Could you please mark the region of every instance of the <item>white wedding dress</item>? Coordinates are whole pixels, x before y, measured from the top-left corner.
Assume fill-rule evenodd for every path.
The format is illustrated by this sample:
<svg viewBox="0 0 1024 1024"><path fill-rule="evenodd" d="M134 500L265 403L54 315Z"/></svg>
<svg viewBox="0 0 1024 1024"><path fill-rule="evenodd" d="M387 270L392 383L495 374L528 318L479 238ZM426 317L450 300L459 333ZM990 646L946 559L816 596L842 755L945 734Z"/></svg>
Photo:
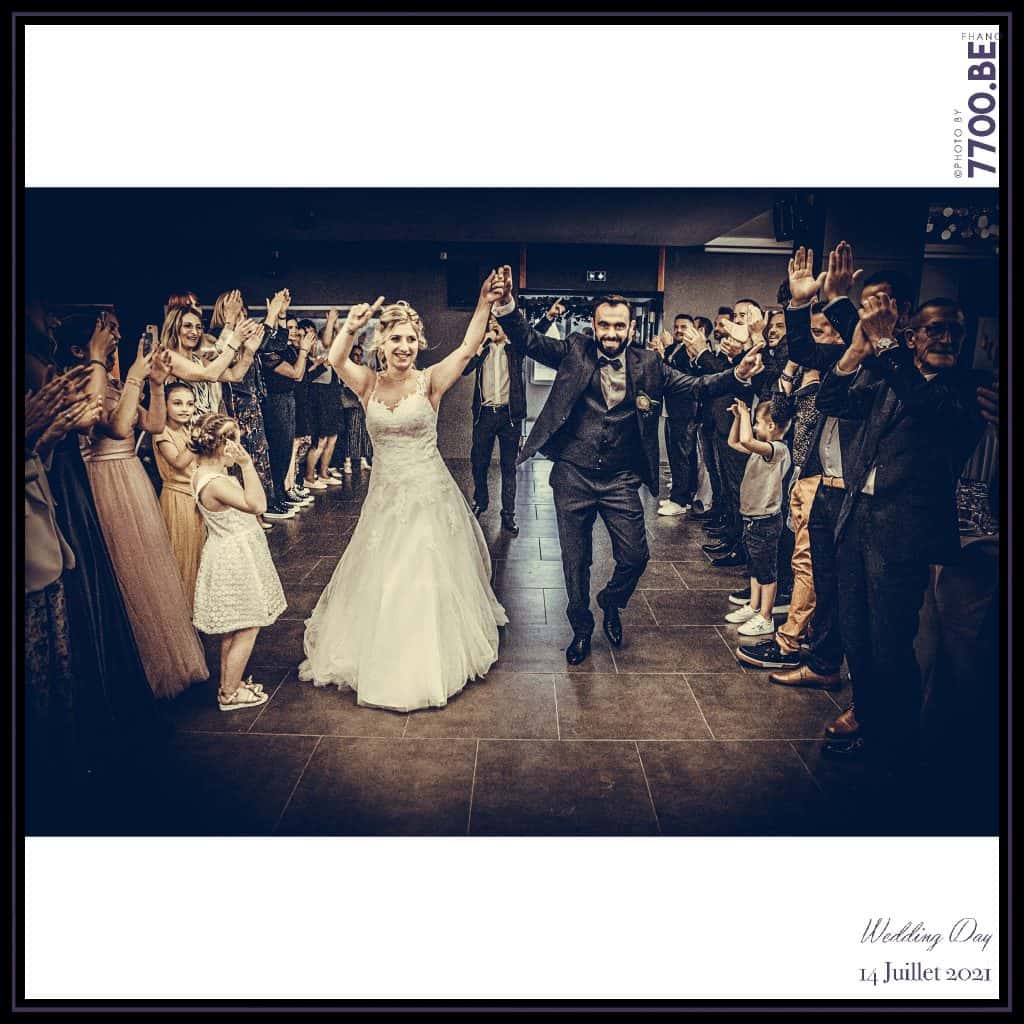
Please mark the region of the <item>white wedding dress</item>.
<svg viewBox="0 0 1024 1024"><path fill-rule="evenodd" d="M498 627L509 622L490 585L491 562L482 531L437 449L437 413L429 400L426 371L418 371L416 389L391 409L372 395L366 408L366 425L373 444L373 470L360 517L348 545L306 625L299 678L321 686L332 684L356 690L358 704L404 711L442 706L470 680L484 675L498 657Z"/></svg>

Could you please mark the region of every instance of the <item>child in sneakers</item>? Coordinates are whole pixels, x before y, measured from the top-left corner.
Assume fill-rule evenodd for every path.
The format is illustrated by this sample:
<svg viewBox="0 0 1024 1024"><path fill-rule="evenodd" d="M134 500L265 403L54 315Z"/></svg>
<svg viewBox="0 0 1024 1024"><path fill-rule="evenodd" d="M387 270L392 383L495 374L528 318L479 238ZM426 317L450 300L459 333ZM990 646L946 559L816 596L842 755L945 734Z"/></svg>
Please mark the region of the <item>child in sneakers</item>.
<svg viewBox="0 0 1024 1024"><path fill-rule="evenodd" d="M788 422L778 423L772 419L770 402L762 402L757 406L753 427L749 407L739 398L729 407L734 417L728 443L732 449L749 454L740 489L740 511L743 522L743 541L749 556L750 586L750 602L725 616L727 622L741 624L738 630L739 636L761 638L773 635L775 630L772 610L776 595L779 539L783 525L782 504L783 481L791 462L789 450L782 440L789 426Z"/></svg>

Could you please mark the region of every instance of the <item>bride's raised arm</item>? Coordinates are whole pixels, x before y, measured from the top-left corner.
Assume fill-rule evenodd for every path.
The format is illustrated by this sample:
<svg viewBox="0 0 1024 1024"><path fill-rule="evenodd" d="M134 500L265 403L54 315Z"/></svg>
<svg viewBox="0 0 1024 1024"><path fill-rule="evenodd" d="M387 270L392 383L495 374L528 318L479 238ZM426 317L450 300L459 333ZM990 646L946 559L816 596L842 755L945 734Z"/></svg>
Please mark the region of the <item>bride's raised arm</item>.
<svg viewBox="0 0 1024 1024"><path fill-rule="evenodd" d="M461 345L430 369L430 399L435 408L446 391L460 378L465 367L478 352L485 336L492 304L500 299L504 290L504 278L500 271L492 270L483 283L477 305Z"/></svg>
<svg viewBox="0 0 1024 1024"><path fill-rule="evenodd" d="M364 405L372 392L375 381L375 374L366 367L354 363L348 358L359 332L374 317L384 303L384 296L379 296L373 304L361 303L352 307L341 329L333 339L328 356L328 362L349 388L357 394Z"/></svg>

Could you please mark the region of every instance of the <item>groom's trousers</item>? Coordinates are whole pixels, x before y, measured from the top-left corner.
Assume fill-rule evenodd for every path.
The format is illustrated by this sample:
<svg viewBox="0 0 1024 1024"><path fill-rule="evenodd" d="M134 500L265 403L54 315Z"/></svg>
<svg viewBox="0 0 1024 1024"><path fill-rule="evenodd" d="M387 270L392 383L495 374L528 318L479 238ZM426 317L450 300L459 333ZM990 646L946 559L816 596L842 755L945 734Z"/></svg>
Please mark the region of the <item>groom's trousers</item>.
<svg viewBox="0 0 1024 1024"><path fill-rule="evenodd" d="M583 469L564 461L556 461L550 473L550 484L553 490L568 602L567 615L575 634L589 635L593 631L595 620L590 608L590 574L593 552L592 537L595 518L600 515L610 536L615 567L613 575L598 596L599 604L621 608L626 606L645 569L650 557L646 534L643 508L639 495L640 477L631 470L612 473L599 473Z"/></svg>

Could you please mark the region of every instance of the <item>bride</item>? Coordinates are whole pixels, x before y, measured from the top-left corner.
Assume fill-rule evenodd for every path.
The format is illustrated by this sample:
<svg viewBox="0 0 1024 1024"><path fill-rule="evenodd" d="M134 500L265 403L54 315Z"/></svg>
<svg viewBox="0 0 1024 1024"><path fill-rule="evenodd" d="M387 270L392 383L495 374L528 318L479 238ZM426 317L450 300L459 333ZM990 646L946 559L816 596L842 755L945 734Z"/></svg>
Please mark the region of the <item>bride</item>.
<svg viewBox="0 0 1024 1024"><path fill-rule="evenodd" d="M306 625L299 679L356 690L358 704L404 711L442 706L471 679L483 676L498 657L498 628L509 620L490 587L490 559L482 531L437 449L437 409L442 396L456 381L483 341L492 303L503 294L503 275L493 270L482 286L478 303L461 346L433 367L418 371L415 357L427 345L419 315L404 301L383 307L384 297L353 307L329 351L329 362L361 400L374 450L373 472L361 514L346 550ZM379 312L379 325L374 341L385 369L378 374L348 359L358 333Z"/></svg>

